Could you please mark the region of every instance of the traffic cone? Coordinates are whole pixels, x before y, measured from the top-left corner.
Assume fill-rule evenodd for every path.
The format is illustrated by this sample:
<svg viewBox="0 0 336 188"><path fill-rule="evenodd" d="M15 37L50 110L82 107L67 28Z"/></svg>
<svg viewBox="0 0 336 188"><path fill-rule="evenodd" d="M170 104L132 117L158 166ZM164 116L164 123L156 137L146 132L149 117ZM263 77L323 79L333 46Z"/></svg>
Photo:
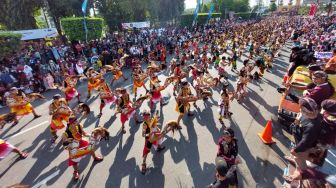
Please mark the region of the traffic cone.
<svg viewBox="0 0 336 188"><path fill-rule="evenodd" d="M272 120L269 120L266 125L264 129L261 133L258 133L258 135L262 141L266 144L270 144L275 143L272 139Z"/></svg>

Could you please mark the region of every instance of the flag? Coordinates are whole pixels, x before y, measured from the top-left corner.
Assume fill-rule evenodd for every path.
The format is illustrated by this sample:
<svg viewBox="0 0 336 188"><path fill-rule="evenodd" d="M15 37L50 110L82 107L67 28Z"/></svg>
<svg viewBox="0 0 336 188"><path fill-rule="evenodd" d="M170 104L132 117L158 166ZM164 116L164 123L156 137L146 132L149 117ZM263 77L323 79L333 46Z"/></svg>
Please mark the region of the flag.
<svg viewBox="0 0 336 188"><path fill-rule="evenodd" d="M194 16L193 23L195 23L197 17L200 7L200 1L202 0L197 0L197 4L194 12Z"/></svg>
<svg viewBox="0 0 336 188"><path fill-rule="evenodd" d="M317 10L317 5L316 4L312 4L310 8L309 15L310 16L314 16L316 14Z"/></svg>
<svg viewBox="0 0 336 188"><path fill-rule="evenodd" d="M214 12L215 6L215 5L213 2L210 7L208 15L207 22L209 21L211 17L213 12Z"/></svg>
<svg viewBox="0 0 336 188"><path fill-rule="evenodd" d="M86 15L86 11L88 2L88 0L84 0L82 4L82 11L84 15Z"/></svg>

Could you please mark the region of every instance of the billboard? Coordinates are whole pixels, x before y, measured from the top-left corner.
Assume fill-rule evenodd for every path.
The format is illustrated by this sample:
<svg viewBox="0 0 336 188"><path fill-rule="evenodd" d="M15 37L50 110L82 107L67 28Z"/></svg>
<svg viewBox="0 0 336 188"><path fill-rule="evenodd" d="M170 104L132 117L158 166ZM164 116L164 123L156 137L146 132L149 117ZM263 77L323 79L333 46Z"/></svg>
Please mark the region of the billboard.
<svg viewBox="0 0 336 188"><path fill-rule="evenodd" d="M150 22L148 21L146 22L136 22L126 23L122 23L122 28L125 29L133 29L134 27L137 28L149 28L150 26Z"/></svg>
<svg viewBox="0 0 336 188"><path fill-rule="evenodd" d="M18 33L22 34L22 36L21 40L28 40L41 39L57 37L58 36L58 32L57 32L56 28L48 28L44 29L41 29L25 30L11 31L14 33Z"/></svg>

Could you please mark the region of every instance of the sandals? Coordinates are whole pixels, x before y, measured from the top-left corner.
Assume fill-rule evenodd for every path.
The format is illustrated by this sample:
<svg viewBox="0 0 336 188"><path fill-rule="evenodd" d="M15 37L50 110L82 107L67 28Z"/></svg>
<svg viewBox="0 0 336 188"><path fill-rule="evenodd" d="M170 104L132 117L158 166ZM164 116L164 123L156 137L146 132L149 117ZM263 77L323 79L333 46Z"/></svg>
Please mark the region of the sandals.
<svg viewBox="0 0 336 188"><path fill-rule="evenodd" d="M56 141L58 137L59 136L54 136L51 138L51 142L53 145Z"/></svg>
<svg viewBox="0 0 336 188"><path fill-rule="evenodd" d="M165 149L165 146L160 146L159 148L158 146L157 152L159 152Z"/></svg>
<svg viewBox="0 0 336 188"><path fill-rule="evenodd" d="M95 156L94 159L94 161L98 162L103 161L103 157L99 156Z"/></svg>
<svg viewBox="0 0 336 188"><path fill-rule="evenodd" d="M19 122L20 121L14 121L12 125L13 126L17 125Z"/></svg>
<svg viewBox="0 0 336 188"><path fill-rule="evenodd" d="M23 159L27 158L28 154L29 153L23 152L20 154L20 158Z"/></svg>
<svg viewBox="0 0 336 188"><path fill-rule="evenodd" d="M146 163L142 163L141 168L141 173L144 174L145 174L146 170L147 170L146 165Z"/></svg>
<svg viewBox="0 0 336 188"><path fill-rule="evenodd" d="M78 180L80 176L79 172L78 171L74 171L73 176L74 180Z"/></svg>
<svg viewBox="0 0 336 188"><path fill-rule="evenodd" d="M40 115L36 115L35 114L34 119L36 119L42 116Z"/></svg>

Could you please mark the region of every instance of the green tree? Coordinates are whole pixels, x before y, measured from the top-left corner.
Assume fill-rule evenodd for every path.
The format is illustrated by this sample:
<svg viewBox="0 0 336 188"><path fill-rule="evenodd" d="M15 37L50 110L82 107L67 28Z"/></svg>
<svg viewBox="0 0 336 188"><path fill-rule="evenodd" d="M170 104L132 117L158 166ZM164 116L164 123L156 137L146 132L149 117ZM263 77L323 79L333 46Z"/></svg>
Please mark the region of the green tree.
<svg viewBox="0 0 336 188"><path fill-rule="evenodd" d="M276 4L274 3L276 2L272 2L270 5L269 10L272 12L276 10L277 8Z"/></svg>
<svg viewBox="0 0 336 188"><path fill-rule="evenodd" d="M5 56L10 54L14 52L18 49L19 49L21 42L21 34L6 32L1 32L0 35L0 60L5 57Z"/></svg>
<svg viewBox="0 0 336 188"><path fill-rule="evenodd" d="M81 8L82 1L74 0L44 0L44 7L48 12L50 16L53 20L55 24L55 26L57 30L60 35L62 34L60 20L62 17L75 16L80 16L82 15Z"/></svg>
<svg viewBox="0 0 336 188"><path fill-rule="evenodd" d="M8 30L16 30L29 29L33 29L37 28L36 19L35 21L34 14L34 10L39 7L43 6L43 0L1 0L0 3L0 24L4 25Z"/></svg>
<svg viewBox="0 0 336 188"><path fill-rule="evenodd" d="M209 11L209 9L208 5L203 3L201 6L200 13L208 13Z"/></svg>

